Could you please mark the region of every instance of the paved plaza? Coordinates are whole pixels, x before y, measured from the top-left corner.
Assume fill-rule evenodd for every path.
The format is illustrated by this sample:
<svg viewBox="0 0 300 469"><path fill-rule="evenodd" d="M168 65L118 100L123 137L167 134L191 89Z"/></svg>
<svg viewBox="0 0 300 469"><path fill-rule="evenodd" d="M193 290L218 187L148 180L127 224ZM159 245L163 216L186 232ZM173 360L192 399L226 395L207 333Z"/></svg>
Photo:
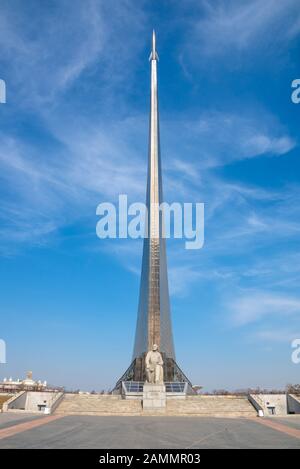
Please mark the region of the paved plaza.
<svg viewBox="0 0 300 469"><path fill-rule="evenodd" d="M24 413L26 412L22 413L0 413L0 430L7 428L12 427L18 424L23 423L30 422L39 419L43 418L43 416L40 416L35 414L29 413Z"/></svg>
<svg viewBox="0 0 300 469"><path fill-rule="evenodd" d="M122 448L143 448L147 449L162 448L168 449L241 448L300 448L300 416L292 416L284 418L257 419L237 419L186 417L124 417L102 416L55 416L36 418L28 415L22 418L5 414L0 414L0 448L92 448L99 449Z"/></svg>

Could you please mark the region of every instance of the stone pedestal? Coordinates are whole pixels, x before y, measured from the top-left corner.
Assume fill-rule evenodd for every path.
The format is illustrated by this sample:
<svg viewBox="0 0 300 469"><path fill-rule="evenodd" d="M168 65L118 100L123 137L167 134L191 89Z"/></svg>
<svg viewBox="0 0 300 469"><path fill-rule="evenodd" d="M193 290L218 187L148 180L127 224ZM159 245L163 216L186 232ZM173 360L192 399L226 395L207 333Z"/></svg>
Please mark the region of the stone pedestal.
<svg viewBox="0 0 300 469"><path fill-rule="evenodd" d="M164 410L166 407L166 390L165 385L145 383L143 389L143 409L151 411L160 410Z"/></svg>

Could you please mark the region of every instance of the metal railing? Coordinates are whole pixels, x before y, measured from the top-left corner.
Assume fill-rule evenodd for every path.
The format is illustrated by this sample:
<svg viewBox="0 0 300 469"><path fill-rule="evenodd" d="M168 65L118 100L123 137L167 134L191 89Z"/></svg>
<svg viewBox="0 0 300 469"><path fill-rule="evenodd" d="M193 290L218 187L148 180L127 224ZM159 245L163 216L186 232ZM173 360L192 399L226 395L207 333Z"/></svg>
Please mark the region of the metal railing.
<svg viewBox="0 0 300 469"><path fill-rule="evenodd" d="M122 381L122 393L125 394L131 393L136 394L142 394L143 392L144 382L138 381ZM166 388L166 392L169 393L176 393L187 394L188 390L188 383L186 382L181 382L177 381L179 382L164 382L164 384Z"/></svg>

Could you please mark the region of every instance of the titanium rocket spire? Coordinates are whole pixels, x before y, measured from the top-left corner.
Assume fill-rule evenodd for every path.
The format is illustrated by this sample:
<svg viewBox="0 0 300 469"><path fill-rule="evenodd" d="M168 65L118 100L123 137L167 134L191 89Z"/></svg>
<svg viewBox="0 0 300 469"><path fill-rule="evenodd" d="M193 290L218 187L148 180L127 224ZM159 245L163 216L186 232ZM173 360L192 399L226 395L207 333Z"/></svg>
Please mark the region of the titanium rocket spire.
<svg viewBox="0 0 300 469"><path fill-rule="evenodd" d="M147 234L144 240L139 302L133 359L140 357L151 348L153 344L157 344L166 357L175 359L170 312L166 252L165 239L162 235L163 231L163 218L158 206L163 202L159 127L158 97L157 82L157 67L158 55L156 49L156 36L153 30L152 39L152 49L149 57L151 73L150 111L149 130L148 170L146 204L148 210L147 217Z"/></svg>
<svg viewBox="0 0 300 469"><path fill-rule="evenodd" d="M156 37L155 32L153 29L152 38L152 50L150 54L149 61L152 60L159 60L158 53L157 55L156 48Z"/></svg>
<svg viewBox="0 0 300 469"><path fill-rule="evenodd" d="M143 384L146 378L146 366L145 359L146 353L157 343L163 358L164 380L170 392L180 392L193 393L192 384L176 363L174 349L170 311L165 238L163 234L163 215L159 207L163 201L159 124L157 73L158 55L156 49L156 39L155 34L153 30L152 39L152 47L149 59L150 63L151 75L148 162L146 202L147 209L146 232L144 240L139 300L133 357L129 367L117 382L113 392L120 393L134 393L143 391Z"/></svg>

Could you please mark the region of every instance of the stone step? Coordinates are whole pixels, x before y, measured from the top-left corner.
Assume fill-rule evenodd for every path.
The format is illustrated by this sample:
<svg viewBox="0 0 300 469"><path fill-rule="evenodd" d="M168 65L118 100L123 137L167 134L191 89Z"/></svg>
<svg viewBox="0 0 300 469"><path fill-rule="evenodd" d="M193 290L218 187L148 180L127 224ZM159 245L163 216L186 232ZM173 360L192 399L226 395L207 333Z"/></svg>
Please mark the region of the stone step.
<svg viewBox="0 0 300 469"><path fill-rule="evenodd" d="M77 414L75 415L168 415L172 416L179 415L199 416L230 417L254 417L257 413L246 397L224 396L189 396L185 399L175 398L167 399L166 408L160 411L143 410L141 400L126 400L118 396L86 395L77 395L66 394L54 413L56 414L67 415Z"/></svg>
<svg viewBox="0 0 300 469"><path fill-rule="evenodd" d="M63 410L55 412L56 415L70 415L74 414L83 415L87 414L88 415L138 415L143 411L140 409L122 410L114 411L111 409L102 410L98 410L94 409L95 410Z"/></svg>
<svg viewBox="0 0 300 469"><path fill-rule="evenodd" d="M60 404L56 409L55 414L68 414L105 415L113 414L132 415L138 415L141 411L141 401L137 400L133 400L131 401L122 399L121 396L116 396L108 395L110 396L94 395L76 395L66 394Z"/></svg>
<svg viewBox="0 0 300 469"><path fill-rule="evenodd" d="M167 400L167 413L174 415L192 415L207 416L211 415L218 416L237 416L252 417L256 415L256 411L246 397L226 396L188 396L186 400L174 399Z"/></svg>
<svg viewBox="0 0 300 469"><path fill-rule="evenodd" d="M64 398L66 399L70 398L89 399L89 398L94 400L97 399L104 400L102 399L114 400L118 400L122 399L121 395L119 394L88 394L72 393L68 392L64 394Z"/></svg>

